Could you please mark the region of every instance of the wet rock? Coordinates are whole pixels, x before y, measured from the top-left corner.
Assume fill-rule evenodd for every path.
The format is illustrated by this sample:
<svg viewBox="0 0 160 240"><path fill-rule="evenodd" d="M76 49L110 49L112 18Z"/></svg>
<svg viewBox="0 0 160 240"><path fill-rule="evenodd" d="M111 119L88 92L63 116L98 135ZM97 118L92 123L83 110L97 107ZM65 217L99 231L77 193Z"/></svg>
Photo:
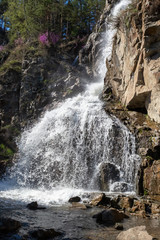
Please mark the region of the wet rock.
<svg viewBox="0 0 160 240"><path fill-rule="evenodd" d="M86 210L87 208L88 207L84 204L77 202L72 202L72 208L76 208Z"/></svg>
<svg viewBox="0 0 160 240"><path fill-rule="evenodd" d="M62 234L63 233L58 232L53 229L37 229L39 230L35 230L30 233L32 237L36 238L37 240L41 240L53 238L58 236Z"/></svg>
<svg viewBox="0 0 160 240"><path fill-rule="evenodd" d="M147 214L151 214L151 210L152 202L150 200L142 199L138 200L134 199L133 206L130 210L130 212L134 213L139 216L141 217L145 217L149 215Z"/></svg>
<svg viewBox="0 0 160 240"><path fill-rule="evenodd" d="M118 209L122 208L119 206L120 196L118 196L111 199L111 207L114 208Z"/></svg>
<svg viewBox="0 0 160 240"><path fill-rule="evenodd" d="M119 223L116 223L115 225L115 229L119 230L123 230L124 228L123 229L123 224Z"/></svg>
<svg viewBox="0 0 160 240"><path fill-rule="evenodd" d="M105 206L110 205L111 198L109 197L105 197L107 196L103 193L100 194L93 199L90 203L91 205L96 206L101 205Z"/></svg>
<svg viewBox="0 0 160 240"><path fill-rule="evenodd" d="M133 204L133 197L122 197L119 202L120 203L118 203L121 208L123 209L130 210L128 209L132 208Z"/></svg>
<svg viewBox="0 0 160 240"><path fill-rule="evenodd" d="M110 181L116 182L120 180L120 173L118 169L114 164L109 163L106 163L102 164L100 171L101 175L101 189L108 192L109 188Z"/></svg>
<svg viewBox="0 0 160 240"><path fill-rule="evenodd" d="M152 214L160 214L160 204L154 203L152 203L152 205L151 210Z"/></svg>
<svg viewBox="0 0 160 240"><path fill-rule="evenodd" d="M28 209L32 210L36 210L38 207L38 203L36 202L32 202L28 204L27 207Z"/></svg>
<svg viewBox="0 0 160 240"><path fill-rule="evenodd" d="M81 200L82 199L78 196L76 196L71 198L70 198L68 202L72 203L73 202L80 202Z"/></svg>
<svg viewBox="0 0 160 240"><path fill-rule="evenodd" d="M133 207L132 209L135 209L136 211L136 209L140 211L141 210L145 210L145 202L144 204L143 200L134 200Z"/></svg>
<svg viewBox="0 0 160 240"><path fill-rule="evenodd" d="M96 221L101 224L107 225L108 226L113 225L117 222L121 222L123 219L129 217L123 213L118 211L119 210L113 209L108 209L110 210L105 210L93 216L93 218L96 218Z"/></svg>
<svg viewBox="0 0 160 240"><path fill-rule="evenodd" d="M2 232L6 233L13 232L17 230L21 227L21 223L19 221L9 218L0 218L0 233L4 233Z"/></svg>
<svg viewBox="0 0 160 240"><path fill-rule="evenodd" d="M32 202L28 204L27 207L27 208L31 210L35 210L42 209L42 210L47 208L40 206L39 206L37 202Z"/></svg>
<svg viewBox="0 0 160 240"><path fill-rule="evenodd" d="M121 232L117 237L116 240L133 240L131 239L135 240L133 239L140 240L144 239L147 240L153 240L152 236L148 234L148 233L145 229L147 228L144 226L137 226L139 227L135 227L130 229L126 231Z"/></svg>

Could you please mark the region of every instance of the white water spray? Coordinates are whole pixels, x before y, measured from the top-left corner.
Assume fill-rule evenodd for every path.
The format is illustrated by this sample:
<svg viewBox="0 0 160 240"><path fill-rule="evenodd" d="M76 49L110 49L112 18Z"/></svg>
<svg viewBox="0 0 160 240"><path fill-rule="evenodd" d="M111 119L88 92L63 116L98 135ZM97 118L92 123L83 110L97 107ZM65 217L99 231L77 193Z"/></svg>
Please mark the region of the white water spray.
<svg viewBox="0 0 160 240"><path fill-rule="evenodd" d="M106 47L99 61L100 70L98 70L101 81L88 86L85 93L67 100L57 108L51 111L47 111L42 119L34 126L23 133L19 145L18 160L11 170L9 175L5 181L1 183L1 196L5 198L24 201L25 202L36 200L44 204L65 203L72 195L82 195L84 192L105 190L109 192L126 191L135 191L135 178L139 165L140 158L135 153L135 140L131 133L115 118L110 118L103 109L103 104L98 97L102 90L103 86L103 81L106 69L105 64L105 59L110 57L112 41L115 31L109 23L104 42ZM115 6L112 12L112 16L117 16L120 10L128 5L130 1L123 0ZM106 177L103 169L107 169L111 166L114 173L107 173L107 188L103 181ZM117 176L109 176L115 174Z"/></svg>

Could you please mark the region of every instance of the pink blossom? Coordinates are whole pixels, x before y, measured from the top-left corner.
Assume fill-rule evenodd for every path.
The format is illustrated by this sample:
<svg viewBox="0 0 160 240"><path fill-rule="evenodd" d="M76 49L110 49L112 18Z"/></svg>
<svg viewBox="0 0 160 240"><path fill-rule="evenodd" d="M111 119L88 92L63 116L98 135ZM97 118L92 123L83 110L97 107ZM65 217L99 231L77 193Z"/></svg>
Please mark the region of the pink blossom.
<svg viewBox="0 0 160 240"><path fill-rule="evenodd" d="M0 51L3 51L4 50L4 46L0 45Z"/></svg>
<svg viewBox="0 0 160 240"><path fill-rule="evenodd" d="M49 44L48 36L48 32L45 33L40 35L39 36L39 41L43 44L48 46Z"/></svg>
<svg viewBox="0 0 160 240"><path fill-rule="evenodd" d="M54 34L56 33L50 32L45 32L47 33L40 34L39 37L39 41L43 44L49 46L50 43L54 45L58 42L60 38L59 35Z"/></svg>

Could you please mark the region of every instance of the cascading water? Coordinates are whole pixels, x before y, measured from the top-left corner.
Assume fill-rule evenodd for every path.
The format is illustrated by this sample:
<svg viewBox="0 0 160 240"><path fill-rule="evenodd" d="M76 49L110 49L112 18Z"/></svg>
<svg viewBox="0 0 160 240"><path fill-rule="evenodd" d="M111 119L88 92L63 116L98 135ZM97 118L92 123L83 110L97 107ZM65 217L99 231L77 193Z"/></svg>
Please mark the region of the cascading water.
<svg viewBox="0 0 160 240"><path fill-rule="evenodd" d="M103 42L106 47L98 65L102 67L98 70L101 81L87 86L86 92L75 97L67 100L54 110L46 112L43 118L34 126L30 129L24 132L19 143L19 150L17 156L17 161L11 169L6 178L1 184L1 196L7 198L24 201L38 200L43 203L61 203L66 201L74 194L80 195L86 191L95 191L104 190L109 192L134 191L136 174L139 166L140 159L135 153L135 139L125 126L120 123L116 118L108 116L103 109L103 104L99 99L99 95L102 91L105 72L105 62L106 56L110 58L112 38L115 32L111 25L108 25ZM123 0L114 7L112 14L116 17L120 9L126 7L131 1Z"/></svg>

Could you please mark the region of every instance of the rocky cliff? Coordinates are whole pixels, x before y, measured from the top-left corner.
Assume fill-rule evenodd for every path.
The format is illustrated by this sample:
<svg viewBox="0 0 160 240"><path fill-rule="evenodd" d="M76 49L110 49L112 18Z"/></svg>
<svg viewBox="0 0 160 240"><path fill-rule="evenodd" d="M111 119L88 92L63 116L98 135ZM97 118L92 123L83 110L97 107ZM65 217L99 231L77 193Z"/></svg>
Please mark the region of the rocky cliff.
<svg viewBox="0 0 160 240"><path fill-rule="evenodd" d="M80 92L83 91L84 81L88 76L85 71L81 66L77 66L76 55L75 51L77 47L85 43L73 42L75 41L66 43L64 42L55 47L46 47L36 42L31 42L19 45L14 48L10 48L9 46L5 46L4 50L0 51L0 161L1 171L3 172L6 165L10 162L16 151L16 138L24 128L34 122L48 107L52 108L67 97L71 97Z"/></svg>
<svg viewBox="0 0 160 240"><path fill-rule="evenodd" d="M158 123L160 123L160 55L160 1L152 1L144 0L142 1L133 1L129 8L125 11L115 20L115 24L118 28L118 31L114 39L114 41L111 61L107 61L107 67L108 71L105 80L106 85L110 84L112 88L114 95L121 100L122 103L129 109L139 109L139 111L146 111L149 116Z"/></svg>
<svg viewBox="0 0 160 240"><path fill-rule="evenodd" d="M137 138L137 149L142 158L142 162L139 174L139 176L137 188L140 195L148 195L152 198L160 200L160 135L160 125L159 127L160 119L160 1L154 1L142 0L140 1L133 1L129 8L122 13L117 19L114 19L113 23L118 30L114 38L112 54L111 59L106 62L107 68L108 70L105 79L103 98L107 102L106 111L114 114L121 119L136 136Z"/></svg>

